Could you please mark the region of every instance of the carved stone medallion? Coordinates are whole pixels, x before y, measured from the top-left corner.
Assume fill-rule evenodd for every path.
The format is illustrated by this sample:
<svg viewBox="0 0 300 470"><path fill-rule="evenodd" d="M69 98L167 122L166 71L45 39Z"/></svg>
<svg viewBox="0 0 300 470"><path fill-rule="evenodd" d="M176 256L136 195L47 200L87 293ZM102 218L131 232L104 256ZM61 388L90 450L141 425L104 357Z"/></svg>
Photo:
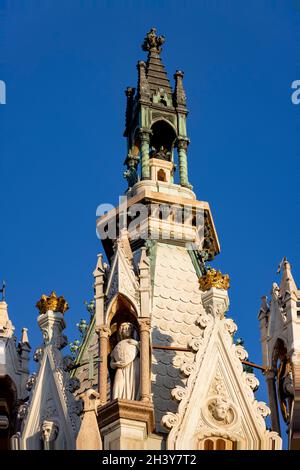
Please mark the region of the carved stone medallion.
<svg viewBox="0 0 300 470"><path fill-rule="evenodd" d="M231 427L235 425L238 419L237 411L233 403L223 396L215 396L208 399L204 408L203 414L205 419L208 423L218 427Z"/></svg>

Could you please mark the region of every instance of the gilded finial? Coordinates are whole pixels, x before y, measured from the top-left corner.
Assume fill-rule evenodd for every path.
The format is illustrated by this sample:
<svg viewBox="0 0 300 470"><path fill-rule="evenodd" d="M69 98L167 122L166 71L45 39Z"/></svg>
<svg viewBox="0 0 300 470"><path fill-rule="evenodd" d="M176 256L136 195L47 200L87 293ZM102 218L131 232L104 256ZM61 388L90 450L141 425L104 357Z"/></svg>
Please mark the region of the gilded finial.
<svg viewBox="0 0 300 470"><path fill-rule="evenodd" d="M156 36L156 28L151 28L151 30L147 33L142 46L142 50L144 51L155 52L159 54L161 51L161 47L164 42L165 42L165 38L163 35L159 36Z"/></svg>
<svg viewBox="0 0 300 470"><path fill-rule="evenodd" d="M45 314L46 312L50 310L54 312L59 312L63 314L69 309L68 303L66 301L63 296L57 297L55 291L51 292L50 296L44 295L42 295L40 300L37 302L36 306L41 314Z"/></svg>
<svg viewBox="0 0 300 470"><path fill-rule="evenodd" d="M200 288L202 291L206 291L213 287L221 289L228 290L230 286L230 279L228 274L223 275L218 269L218 271L214 269L209 269L206 274L200 277L199 280Z"/></svg>

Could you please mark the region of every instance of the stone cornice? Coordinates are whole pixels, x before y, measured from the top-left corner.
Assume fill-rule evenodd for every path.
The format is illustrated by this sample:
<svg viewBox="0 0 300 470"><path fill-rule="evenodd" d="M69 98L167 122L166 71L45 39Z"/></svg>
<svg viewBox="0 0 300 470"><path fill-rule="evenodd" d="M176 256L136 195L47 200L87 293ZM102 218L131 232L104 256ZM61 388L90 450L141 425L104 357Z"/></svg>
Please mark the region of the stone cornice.
<svg viewBox="0 0 300 470"><path fill-rule="evenodd" d="M153 404L146 402L116 399L104 405L98 407L97 414L98 412L98 423L100 429L122 418L135 421L139 421L146 422L147 426L147 432L152 433L155 427L154 420L154 411Z"/></svg>

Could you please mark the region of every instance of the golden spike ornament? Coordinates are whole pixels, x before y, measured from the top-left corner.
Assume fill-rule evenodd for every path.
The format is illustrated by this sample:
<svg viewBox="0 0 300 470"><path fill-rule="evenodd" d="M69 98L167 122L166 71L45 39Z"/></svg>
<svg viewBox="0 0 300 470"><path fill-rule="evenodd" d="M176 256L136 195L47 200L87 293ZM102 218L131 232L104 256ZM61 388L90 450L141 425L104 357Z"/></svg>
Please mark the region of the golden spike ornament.
<svg viewBox="0 0 300 470"><path fill-rule="evenodd" d="M221 289L228 290L230 286L230 279L228 274L222 275L221 271L213 269L209 269L206 274L200 277L199 280L200 289L203 291L207 291L212 287Z"/></svg>
<svg viewBox="0 0 300 470"><path fill-rule="evenodd" d="M59 312L63 314L69 309L69 306L63 296L57 297L56 293L53 290L50 295L50 296L45 295L45 294L41 296L40 300L37 302L36 306L41 314L45 314L46 312L50 310L54 312Z"/></svg>

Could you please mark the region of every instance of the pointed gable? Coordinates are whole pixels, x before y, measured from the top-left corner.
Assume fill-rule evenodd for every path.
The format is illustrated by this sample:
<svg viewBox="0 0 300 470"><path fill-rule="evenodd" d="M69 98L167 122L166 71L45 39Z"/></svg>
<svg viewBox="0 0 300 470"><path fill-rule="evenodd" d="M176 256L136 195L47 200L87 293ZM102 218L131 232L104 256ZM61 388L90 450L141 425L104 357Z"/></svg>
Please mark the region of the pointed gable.
<svg viewBox="0 0 300 470"><path fill-rule="evenodd" d="M67 396L68 381L62 371L57 370L54 360L50 351L46 348L43 356L28 410L28 414L22 434L22 438L24 449L42 449L42 426L44 421L54 422L57 426L58 431L58 435L56 439L55 448L60 449L75 449L75 438L79 429L79 420L74 417L74 408L70 410L71 406L76 407L76 404L72 396Z"/></svg>
<svg viewBox="0 0 300 470"><path fill-rule="evenodd" d="M293 277L290 263L288 262L286 258L284 258L283 261L283 272L281 281L280 286L280 294L283 299L288 295L298 297L300 297L300 293L298 289L295 281Z"/></svg>
<svg viewBox="0 0 300 470"><path fill-rule="evenodd" d="M80 382L79 388L76 392L77 397L90 388L98 389L98 371L95 365L95 360L98 354L98 336L96 330L103 323L107 322L112 310L118 305L118 300L121 299L126 303L126 299L133 305L138 313L140 309L140 281L137 275L135 265L126 230L124 230L116 241L110 268L105 267L105 282L102 279L101 293L103 289L103 304L99 305L100 314L97 305L97 292L95 296L96 302L96 311L90 323L76 360L77 367L72 374L72 377L78 378ZM102 263L99 257L94 275L95 279L95 286L97 289L97 277L99 272L104 270ZM96 324L97 318L98 317L98 325ZM145 263L145 259L141 260Z"/></svg>
<svg viewBox="0 0 300 470"><path fill-rule="evenodd" d="M140 294L139 296L139 284L135 269L133 262L133 255L130 246L127 234L127 231L123 231L121 237L116 241L115 248L115 252L113 257L110 271L108 277L106 291L106 304L108 307L110 303L117 294L124 294L133 304L139 311Z"/></svg>
<svg viewBox="0 0 300 470"><path fill-rule="evenodd" d="M264 419L269 413L268 407L263 403L256 400L253 392L257 389L259 383L254 374L244 372L241 361L248 358L246 350L240 345L233 344L232 337L237 328L233 321L224 317L227 300L227 293L223 290L213 288L202 296L206 312L199 321L203 332L199 343L199 347L192 367L187 371L188 377L185 387L179 386L172 389L172 397L179 403L177 413L167 413L162 420L163 424L171 430L167 440L167 449L205 449L205 439L210 438L210 442L214 445L214 439L223 439L220 445L234 449L270 449L274 446L280 448L281 440L277 434L267 431Z"/></svg>
<svg viewBox="0 0 300 470"><path fill-rule="evenodd" d="M75 400L72 393L79 387L79 381L69 376L69 357L63 358L61 351L67 344L67 338L61 333L65 327L64 314L68 307L63 297L57 297L53 291L50 296L43 295L37 305L40 311L38 322L43 335L43 345L35 352L35 359L39 364L38 372L31 375L27 383L27 389L30 393L29 401L23 406L21 432L21 449L75 449L76 438L80 425L80 414L82 406L81 401Z"/></svg>

